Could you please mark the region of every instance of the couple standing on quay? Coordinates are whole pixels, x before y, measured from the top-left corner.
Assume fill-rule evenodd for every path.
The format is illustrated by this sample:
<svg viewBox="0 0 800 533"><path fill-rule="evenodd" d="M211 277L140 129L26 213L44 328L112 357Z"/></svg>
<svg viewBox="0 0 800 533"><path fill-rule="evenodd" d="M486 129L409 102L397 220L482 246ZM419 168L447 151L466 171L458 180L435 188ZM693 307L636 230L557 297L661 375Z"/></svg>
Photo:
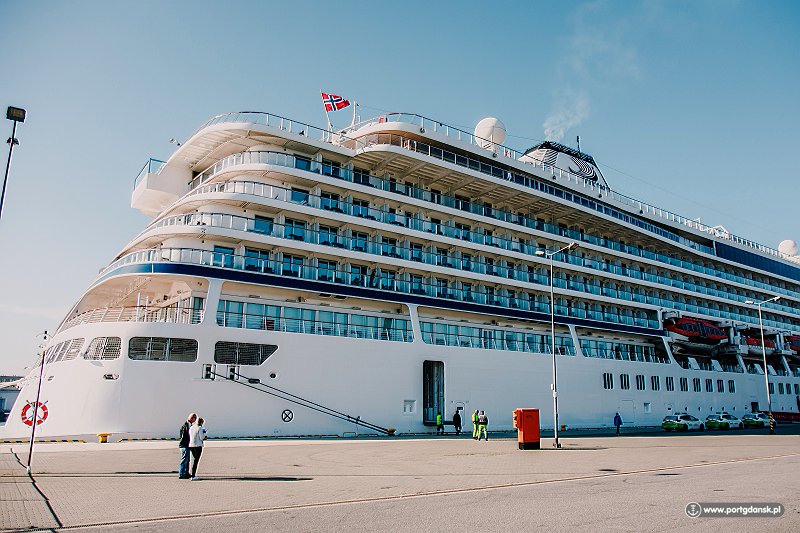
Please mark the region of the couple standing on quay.
<svg viewBox="0 0 800 533"><path fill-rule="evenodd" d="M181 453L181 457L179 467L179 479L187 479L196 480L196 474L197 468L203 449L203 445L206 435L206 430L203 426L204 420L198 417L193 412L182 425L179 431L179 446ZM193 460L191 471L191 476L189 473L190 453Z"/></svg>

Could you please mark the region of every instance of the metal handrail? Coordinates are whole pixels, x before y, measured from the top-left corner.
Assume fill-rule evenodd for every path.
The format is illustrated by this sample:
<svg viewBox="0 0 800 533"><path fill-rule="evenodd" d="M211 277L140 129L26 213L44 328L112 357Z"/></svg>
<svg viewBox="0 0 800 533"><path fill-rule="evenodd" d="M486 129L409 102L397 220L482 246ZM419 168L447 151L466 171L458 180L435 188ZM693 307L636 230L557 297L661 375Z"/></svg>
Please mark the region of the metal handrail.
<svg viewBox="0 0 800 533"><path fill-rule="evenodd" d="M377 269L361 274L332 268L319 268L305 264L293 264L207 250L188 248L161 248L136 251L124 256L105 269L101 276L119 267L127 264L168 262L205 265L214 267L274 274L334 284L340 284L408 294L422 294L428 296L508 308L541 312L549 312L549 304L516 297L516 291L505 291L512 296L478 285L478 289L482 288L487 292L481 292L452 287L444 289L435 284L396 279L388 276L394 272ZM603 313L556 305L556 315L578 316L561 312L581 313L590 319L655 329L660 327L658 320L632 315L633 310L625 310L630 314L607 312Z"/></svg>
<svg viewBox="0 0 800 533"><path fill-rule="evenodd" d="M107 322L157 322L187 324L195 324L202 321L204 311L195 309L180 309L173 307L166 307L158 308L142 306L132 306L128 307L108 307L92 309L81 313L65 321L59 328L58 332L80 325Z"/></svg>
<svg viewBox="0 0 800 533"><path fill-rule="evenodd" d="M254 218L222 213L191 213L163 218L144 231L150 231L161 227L182 226L204 226L250 232L278 238L341 248L384 257L391 257L459 270L530 283L549 284L548 274L532 272L526 268L512 268L482 260L478 257L471 258L467 264L458 257L445 256L425 250L416 250L398 243L392 244L362 240L325 231L302 228L299 234L294 226L271 222L269 231L256 229ZM558 261L579 266L600 272L610 272L635 280L644 280L670 287L675 287L693 292L744 303L748 297L725 291L713 290L688 282L682 282L657 274L641 275L637 270L611 268L605 263L583 258L573 254L563 253L558 255ZM655 298L646 294L615 287L602 287L589 281L567 281L567 273L559 272L553 277L556 287L660 306L664 305L662 298ZM764 305L775 310L790 313L796 310L775 301ZM277 187L265 186L271 190L275 189L284 191L276 197L282 199L293 191ZM516 251L538 259L525 245ZM376 210L378 216L387 214ZM339 201L344 206L350 205Z"/></svg>
<svg viewBox="0 0 800 533"><path fill-rule="evenodd" d="M405 184L400 184L374 176L364 175L349 169L345 169L314 161L306 161L309 165L304 170L334 177L348 181L361 183L365 180L368 185L392 192L396 192L441 205L518 224L555 235L593 244L700 273L709 275L761 289L800 298L800 292L769 285L739 276L661 254L640 249L609 239L602 239L594 235L577 232L551 224L545 223L495 208L489 209L482 205L444 195L434 195L429 191ZM246 152L226 157L193 179L192 183L197 183L186 196L214 191L198 187L200 183L213 177L222 170L238 164L248 164L259 163L298 168L295 156L283 153L265 151L267 152ZM257 189L282 190L286 189L257 182L234 180L221 184L213 184L205 187L223 187L222 192L228 192L228 183L238 184L243 183L250 184L250 190L231 192L242 192L259 196L267 196L256 192ZM439 226L442 231L460 233L458 229L448 226ZM501 241L505 240L500 237L486 237ZM377 210L372 210L379 214L384 212ZM509 249L520 243L513 243ZM610 264L609 269L617 268Z"/></svg>

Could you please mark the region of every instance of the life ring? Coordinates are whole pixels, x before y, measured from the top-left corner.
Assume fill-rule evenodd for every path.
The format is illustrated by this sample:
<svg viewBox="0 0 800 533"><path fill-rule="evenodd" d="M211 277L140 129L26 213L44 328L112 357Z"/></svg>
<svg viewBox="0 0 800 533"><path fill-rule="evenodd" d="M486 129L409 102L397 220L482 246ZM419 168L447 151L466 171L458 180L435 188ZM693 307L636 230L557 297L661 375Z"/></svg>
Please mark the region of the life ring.
<svg viewBox="0 0 800 533"><path fill-rule="evenodd" d="M28 402L21 412L21 418L23 423L28 426L33 426L33 421L34 413L36 413L36 424L37 426L43 423L48 418L48 409L45 403L38 403L38 410L34 409L37 403L38 402Z"/></svg>

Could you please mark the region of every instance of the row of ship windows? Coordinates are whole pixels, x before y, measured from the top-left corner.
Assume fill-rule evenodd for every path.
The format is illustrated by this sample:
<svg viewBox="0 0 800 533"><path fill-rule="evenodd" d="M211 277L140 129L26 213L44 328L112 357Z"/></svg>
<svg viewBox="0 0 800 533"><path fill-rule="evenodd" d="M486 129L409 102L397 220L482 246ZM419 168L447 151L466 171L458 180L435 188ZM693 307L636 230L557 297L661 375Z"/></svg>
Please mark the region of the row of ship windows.
<svg viewBox="0 0 800 533"><path fill-rule="evenodd" d="M326 311L285 306L286 307L229 300L220 300L217 312L217 322L219 326L227 327L337 336L356 338L405 342L414 341L410 319L357 314L332 311Z"/></svg>
<svg viewBox="0 0 800 533"><path fill-rule="evenodd" d="M659 261L668 264L716 276L767 290L777 290L785 294L800 296L797 291L787 290L783 282L766 283L699 263L648 250L604 237L586 234L582 229L570 229L505 210L492 208L490 204L472 203L468 198L448 195L436 190L427 191L395 180L369 176L367 172L358 170L351 171L338 168L335 163L319 164L315 162L296 164L294 156L276 153L255 152L234 155L230 157L265 158L266 162L314 171L356 183L366 185L428 201L476 214L511 222L584 242L607 247L614 250ZM328 204L332 210L340 210L338 195L331 193L322 193L328 196ZM713 255L714 249L690 241L689 246ZM556 189L558 196L572 196L572 193ZM547 188L547 192L554 193L552 185L542 184ZM768 271L774 271L767 265L756 265ZM199 189L192 192L205 192ZM594 202L584 198L586 202ZM585 201L578 201L584 205Z"/></svg>
<svg viewBox="0 0 800 533"><path fill-rule="evenodd" d="M402 273L382 267L377 269L362 265L347 263L348 271L336 261L316 258L316 266L308 266L309 260L303 256L283 253L280 262L267 260L257 257L262 251L247 248L249 255L243 257L235 255L232 248L216 246L211 261L213 265L315 280L401 292L409 294L430 296L453 300L550 313L549 298L546 294L531 293L462 281L455 282L445 278L425 277L420 274ZM592 319L653 328L659 328L656 312L642 309L635 310L598 304L590 304L561 297L556 300L555 311L558 315Z"/></svg>
<svg viewBox="0 0 800 533"><path fill-rule="evenodd" d="M692 378L693 392L704 392L711 393L715 392L714 379L705 379L704 388L701 378ZM790 395L794 389L794 395L800 395L800 384L794 384L778 382L778 394ZM614 375L610 373L603 373L603 387L607 390L614 389ZM630 390L630 379L629 374L619 374L619 389ZM635 375L635 382L636 390L644 391L646 384L645 375ZM650 376L650 390L657 391L661 390L660 376ZM675 391L674 378L670 376L665 376L665 387L667 391ZM689 385L688 378L681 377L679 381L680 392L689 392ZM725 393L725 383L723 379L716 379L716 393ZM735 393L735 380L728 380L726 392ZM775 394L775 383L769 382L769 394Z"/></svg>
<svg viewBox="0 0 800 533"><path fill-rule="evenodd" d="M198 342L194 339L155 337L134 337L129 340L128 359L135 360L181 362L196 362L198 353ZM240 365L261 365L278 349L276 345L218 341L215 345L214 362L219 364ZM121 356L121 337L96 337L89 344L83 358L87 360L115 360ZM64 341L45 352L46 363L51 363L73 359L77 357L84 342L84 337Z"/></svg>
<svg viewBox="0 0 800 533"><path fill-rule="evenodd" d="M603 388L609 390L614 389L614 375L611 373L603 373ZM629 390L631 387L629 374L623 373L619 375L619 388L623 390ZM661 385L660 376L654 375L650 377L650 389L654 391L661 391ZM636 390L644 391L646 387L646 380L644 375L635 375L635 382ZM682 377L678 379L681 392L689 392L689 387L688 378ZM665 378L665 386L667 391L675 391L674 379L671 375ZM693 378L693 384L694 392L702 392L702 382L700 378ZM705 379L705 391L710 393L714 391L714 379ZM716 384L717 388L716 392L725 392L724 379L717 379ZM735 393L735 380L728 380L728 393Z"/></svg>
<svg viewBox="0 0 800 533"><path fill-rule="evenodd" d="M552 337L548 335L504 329L481 328L477 327L442 323L420 322L423 343L437 345L526 352L535 353L552 353ZM574 345L571 337L563 336L555 336L555 352L560 355L575 355Z"/></svg>
<svg viewBox="0 0 800 533"><path fill-rule="evenodd" d="M164 218L152 227L180 225L203 225L254 232L275 237L430 264L527 282L549 284L549 270L543 266L525 265L482 255L457 252L440 247L378 234L371 235L362 231L350 230L341 235L338 227L316 224L316 229L310 229L306 220L285 218L283 225L275 222L273 218L257 215L253 218L219 213L194 213ZM670 287L737 301L741 303L762 297L749 291L739 291L711 282L695 283L695 279L678 274L669 274L652 267L630 266L617 260L608 260L601 256L590 257L581 251L576 254L560 254L556 259L578 266L660 284ZM556 273L554 283L557 287L662 306L664 298L656 292L624 285L617 288L617 283L577 274ZM471 232L469 226L457 223L458 239L475 241L473 235L478 236L480 243L493 244L493 237ZM511 249L530 255L541 249L534 239L527 242L514 242ZM770 302L767 306L795 314L798 310L781 302ZM679 295L675 298L684 305L697 306L697 300ZM755 311L746 309L739 311L746 316L755 317ZM270 259L264 251L254 250L260 259ZM711 303L711 310L720 307L717 303ZM722 311L731 312L723 304Z"/></svg>

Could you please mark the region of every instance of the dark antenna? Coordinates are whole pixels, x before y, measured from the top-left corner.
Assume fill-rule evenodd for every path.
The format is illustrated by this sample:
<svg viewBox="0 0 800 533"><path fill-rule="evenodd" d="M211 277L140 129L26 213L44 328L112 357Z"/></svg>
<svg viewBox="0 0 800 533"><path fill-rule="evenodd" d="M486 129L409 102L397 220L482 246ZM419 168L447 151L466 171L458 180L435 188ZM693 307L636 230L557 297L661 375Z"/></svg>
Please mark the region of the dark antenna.
<svg viewBox="0 0 800 533"><path fill-rule="evenodd" d="M580 136L577 136L577 149L580 153Z"/></svg>

